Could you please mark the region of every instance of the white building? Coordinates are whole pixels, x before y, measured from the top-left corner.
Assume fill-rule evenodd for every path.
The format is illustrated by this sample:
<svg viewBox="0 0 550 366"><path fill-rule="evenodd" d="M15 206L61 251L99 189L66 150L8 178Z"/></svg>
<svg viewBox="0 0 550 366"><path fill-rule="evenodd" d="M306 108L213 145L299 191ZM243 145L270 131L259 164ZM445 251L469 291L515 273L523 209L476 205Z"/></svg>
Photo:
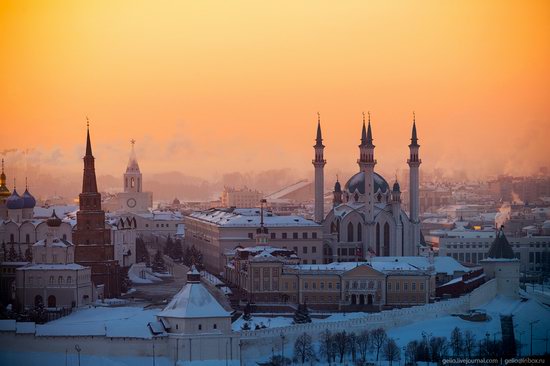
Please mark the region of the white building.
<svg viewBox="0 0 550 366"><path fill-rule="evenodd" d="M313 163L315 170L315 221L324 226L324 242L334 261L341 259L348 260L348 258L340 258L343 250L349 254L350 249L354 257L367 258L373 254L379 256L405 256L418 255L421 241L419 214L419 167L421 163L415 121L413 120L411 143L409 146L410 156L407 162L410 168L410 205L410 215L401 209L401 193L399 183L395 182L391 188L385 179L374 171L376 163L370 119L369 113L368 128L366 128L364 115L359 157L357 161L360 171L350 178L342 189L338 180L334 188L333 208L324 217L324 175L323 171L326 161L323 154L324 148L319 118Z"/></svg>
<svg viewBox="0 0 550 366"><path fill-rule="evenodd" d="M258 207L259 204L262 197L262 193L256 190L253 190L247 187L245 187L238 189L231 187L224 187L221 197L221 206L227 208L232 207L247 208Z"/></svg>
<svg viewBox="0 0 550 366"><path fill-rule="evenodd" d="M157 316L164 329L169 335L169 339L175 343L179 340L183 343L182 353L178 355L179 360L186 362L193 361L216 360L234 360L239 358L239 337L231 330L231 313L225 310L221 305L200 282L200 274L193 265L187 276L187 283L173 298L170 302Z"/></svg>
<svg viewBox="0 0 550 366"><path fill-rule="evenodd" d="M117 194L119 210L126 212L148 212L153 205L152 198L152 192L143 192L143 179L136 156L134 148L135 141L133 139L130 144L132 144L131 151L127 167L123 177L123 183L124 191Z"/></svg>
<svg viewBox="0 0 550 366"><path fill-rule="evenodd" d="M230 209L212 209L193 213L184 217L185 231L185 240L187 245L193 245L202 252L205 265L210 272L220 273L225 266L223 253L234 249L238 246L249 247L257 245L258 229L261 225L262 219L261 209L228 208ZM299 216L278 216L268 211L263 216L263 224L269 231L269 244L276 247L291 249L302 259L302 263L319 264L324 262L322 231L322 226L312 221Z"/></svg>
<svg viewBox="0 0 550 366"><path fill-rule="evenodd" d="M62 222L54 212L51 218L47 220L48 228L46 238L37 242L32 246L33 260L32 264L17 268L16 273L16 288L17 298L24 308L28 308L42 304L49 308L63 308L76 307L89 304L93 299L93 286L91 280L91 268L74 263L74 245L70 242L59 237L58 229Z"/></svg>

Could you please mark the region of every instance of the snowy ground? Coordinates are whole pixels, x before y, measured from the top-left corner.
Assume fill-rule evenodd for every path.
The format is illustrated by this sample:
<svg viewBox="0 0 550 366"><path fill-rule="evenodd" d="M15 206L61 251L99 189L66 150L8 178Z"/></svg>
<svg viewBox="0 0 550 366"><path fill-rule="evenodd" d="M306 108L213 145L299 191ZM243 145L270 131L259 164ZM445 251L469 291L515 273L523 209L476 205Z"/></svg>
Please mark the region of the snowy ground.
<svg viewBox="0 0 550 366"><path fill-rule="evenodd" d="M104 335L108 337L123 337L144 338L151 339L152 335L148 328L147 323L157 321L155 316L161 309L156 309L146 310L140 307L131 307L127 306L114 308L104 307L82 309L74 312L68 316L59 319L42 325L37 325L36 330L37 335Z"/></svg>
<svg viewBox="0 0 550 366"><path fill-rule="evenodd" d="M541 354L545 352L547 330L550 330L550 308L532 299L524 302L497 296L494 300L478 308L485 310L491 319L485 322L471 322L451 315L429 320L416 322L405 326L393 328L387 331L389 337L394 338L401 351L409 341L418 340L422 337L422 331L431 336L445 336L448 340L454 327L459 327L463 332L470 329L475 335L477 340L483 340L489 332L489 338L501 339L500 315L512 314L515 328L516 339L520 340L521 332L522 355L528 354L530 346L529 339L529 323L538 320L533 326L533 354ZM252 361L267 360L270 355L259 356L258 352L263 352L251 348L245 356L247 359L245 365L253 365ZM361 317L361 313L350 313L346 314L335 314L326 319L313 319L312 322L322 322L347 319L354 317ZM293 318L274 318L271 322L271 327L279 327L289 325ZM285 356L293 355L293 344L285 344ZM267 318L253 317L253 322L257 321L266 324ZM280 345L275 345L275 354L280 354ZM376 356L370 353L369 358L373 362ZM242 325L242 319L238 319L234 326L240 321ZM322 361L315 365L325 365ZM319 350L319 343L314 347ZM401 359L405 356L402 352ZM346 364L351 364L348 359Z"/></svg>

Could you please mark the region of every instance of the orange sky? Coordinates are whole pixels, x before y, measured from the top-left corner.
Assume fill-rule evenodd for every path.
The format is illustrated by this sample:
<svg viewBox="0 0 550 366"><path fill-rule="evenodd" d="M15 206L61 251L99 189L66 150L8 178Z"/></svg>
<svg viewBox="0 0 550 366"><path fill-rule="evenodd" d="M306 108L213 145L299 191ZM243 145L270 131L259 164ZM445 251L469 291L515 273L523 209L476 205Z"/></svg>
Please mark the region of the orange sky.
<svg viewBox="0 0 550 366"><path fill-rule="evenodd" d="M26 169L21 151L30 149L26 158L43 170L58 168L81 171L86 115L90 116L98 174L119 174L126 165L130 138L135 138L142 172L178 171L210 179L230 171L251 171L288 167L305 176L312 172L311 160L317 110L321 112L328 170L356 171L362 111L371 110L379 171L392 173L405 168L412 110L416 110L424 170L437 168L466 170L471 178L500 173L529 174L550 161L550 2L546 1L224 1L0 1L0 153L19 171Z"/></svg>

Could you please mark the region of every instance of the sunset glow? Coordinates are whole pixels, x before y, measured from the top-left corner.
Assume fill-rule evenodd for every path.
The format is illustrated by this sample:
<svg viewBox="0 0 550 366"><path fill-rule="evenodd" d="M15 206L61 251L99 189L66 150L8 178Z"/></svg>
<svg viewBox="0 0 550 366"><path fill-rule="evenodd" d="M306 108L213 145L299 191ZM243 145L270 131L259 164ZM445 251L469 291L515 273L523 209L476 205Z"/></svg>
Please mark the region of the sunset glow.
<svg viewBox="0 0 550 366"><path fill-rule="evenodd" d="M550 149L550 4L546 1L398 1L348 1L339 3L315 1L256 2L188 1L85 1L0 1L0 119L2 126L2 157L19 178L46 170L80 172L87 115L90 119L99 174L120 175L128 158L131 137L137 140L136 149L144 172L178 171L211 180L232 171L290 168L297 172L310 172L317 110L321 112L328 172L355 171L362 112L371 110L379 170L393 176L396 169L405 169L413 109L416 113L425 170L466 170L470 179L503 173L528 174L549 163ZM27 148L27 166L39 166L39 170L20 167Z"/></svg>

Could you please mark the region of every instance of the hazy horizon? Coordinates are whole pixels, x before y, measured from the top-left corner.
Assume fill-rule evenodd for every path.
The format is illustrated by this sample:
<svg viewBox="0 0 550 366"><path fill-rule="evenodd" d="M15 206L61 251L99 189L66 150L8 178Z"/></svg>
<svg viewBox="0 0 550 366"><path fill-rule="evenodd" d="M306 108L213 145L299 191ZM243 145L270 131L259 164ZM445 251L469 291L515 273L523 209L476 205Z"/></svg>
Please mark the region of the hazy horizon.
<svg viewBox="0 0 550 366"><path fill-rule="evenodd" d="M420 142L421 172L441 171L475 180L504 174L529 175L550 164L550 67L550 3L544 1L520 2L383 2L348 1L337 8L320 2L235 3L135 2L5 2L0 5L0 83L0 118L3 138L0 154L6 161L7 176L21 180L28 175L31 185L46 184L38 178L43 174L60 177L81 173L88 115L98 175L121 177L130 151L129 139L137 139L136 150L142 172L147 176L175 171L210 182L222 181L223 175L235 172L252 175L267 171L289 170L288 179L311 178L317 112L321 112L328 182L338 173L345 182L348 173L356 171L362 112L371 110L377 170L392 181L397 171L405 170L414 109Z"/></svg>

